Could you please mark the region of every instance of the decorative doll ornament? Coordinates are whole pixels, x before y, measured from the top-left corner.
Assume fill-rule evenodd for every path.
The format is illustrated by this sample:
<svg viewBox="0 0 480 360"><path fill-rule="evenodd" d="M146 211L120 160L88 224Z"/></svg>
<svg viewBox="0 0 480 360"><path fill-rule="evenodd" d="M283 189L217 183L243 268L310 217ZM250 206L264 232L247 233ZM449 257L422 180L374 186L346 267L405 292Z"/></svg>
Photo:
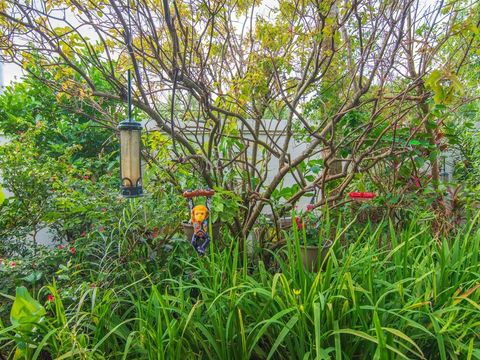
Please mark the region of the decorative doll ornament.
<svg viewBox="0 0 480 360"><path fill-rule="evenodd" d="M191 216L191 222L193 226L193 235L191 241L193 246L200 256L204 255L209 244L210 240L208 232L208 221L210 210L211 197L215 194L215 191L210 189L203 190L188 190L183 193L183 197L187 198ZM193 198L196 197L206 197L206 205L195 205Z"/></svg>

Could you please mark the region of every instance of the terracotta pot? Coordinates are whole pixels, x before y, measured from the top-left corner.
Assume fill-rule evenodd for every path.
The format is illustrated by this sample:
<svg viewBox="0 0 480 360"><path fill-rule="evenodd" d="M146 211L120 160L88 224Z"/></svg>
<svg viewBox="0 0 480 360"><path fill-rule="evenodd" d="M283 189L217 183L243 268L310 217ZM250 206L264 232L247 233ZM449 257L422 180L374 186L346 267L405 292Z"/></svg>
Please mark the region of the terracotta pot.
<svg viewBox="0 0 480 360"><path fill-rule="evenodd" d="M191 223L183 222L182 223L183 231L186 236L188 241L191 241L194 232L193 230L193 226ZM212 230L213 234L210 234L210 235L211 240L219 239L220 235L220 222L215 222L217 223L212 224Z"/></svg>
<svg viewBox="0 0 480 360"><path fill-rule="evenodd" d="M320 246L312 246L300 245L301 255L301 259L303 264L308 271L313 272L318 272L321 264L325 258L330 248L334 243L328 239L320 250Z"/></svg>

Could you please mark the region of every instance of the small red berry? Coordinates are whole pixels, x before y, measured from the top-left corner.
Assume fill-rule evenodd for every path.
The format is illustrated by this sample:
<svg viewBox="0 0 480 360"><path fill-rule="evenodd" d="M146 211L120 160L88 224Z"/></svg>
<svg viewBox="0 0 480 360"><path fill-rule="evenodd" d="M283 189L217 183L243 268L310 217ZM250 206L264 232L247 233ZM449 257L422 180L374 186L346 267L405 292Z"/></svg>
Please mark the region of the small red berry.
<svg viewBox="0 0 480 360"><path fill-rule="evenodd" d="M71 254L75 254L76 251L74 247L70 247L70 248L69 250Z"/></svg>

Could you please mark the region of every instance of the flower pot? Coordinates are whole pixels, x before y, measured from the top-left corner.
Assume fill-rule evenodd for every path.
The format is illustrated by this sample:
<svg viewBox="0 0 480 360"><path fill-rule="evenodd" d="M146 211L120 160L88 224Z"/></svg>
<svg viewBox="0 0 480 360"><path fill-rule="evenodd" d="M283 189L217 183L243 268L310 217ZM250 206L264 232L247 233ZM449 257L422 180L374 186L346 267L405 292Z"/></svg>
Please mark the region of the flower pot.
<svg viewBox="0 0 480 360"><path fill-rule="evenodd" d="M333 241L327 240L321 249L319 246L312 246L300 245L301 259L304 266L307 270L311 272L315 272L319 271L321 264L325 258L330 248L333 244Z"/></svg>
<svg viewBox="0 0 480 360"><path fill-rule="evenodd" d="M192 238L194 233L193 226L191 223L187 222L182 222L182 226L184 233L186 236L188 241L191 241ZM213 234L209 234L211 239L215 240L220 238L220 222L215 222L217 223L212 224L212 230Z"/></svg>

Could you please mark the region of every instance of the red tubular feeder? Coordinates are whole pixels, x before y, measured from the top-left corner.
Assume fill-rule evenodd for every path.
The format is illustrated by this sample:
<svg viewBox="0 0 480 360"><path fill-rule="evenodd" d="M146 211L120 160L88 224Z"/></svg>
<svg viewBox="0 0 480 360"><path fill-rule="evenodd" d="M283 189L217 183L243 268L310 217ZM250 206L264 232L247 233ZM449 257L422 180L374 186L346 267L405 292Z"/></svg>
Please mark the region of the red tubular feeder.
<svg viewBox="0 0 480 360"><path fill-rule="evenodd" d="M189 190L184 192L183 193L183 197L188 198L199 197L203 196L208 197L214 196L215 192L214 190Z"/></svg>
<svg viewBox="0 0 480 360"><path fill-rule="evenodd" d="M351 192L350 191L349 196L352 200L359 200L363 201L372 199L376 197L376 194L372 192Z"/></svg>

